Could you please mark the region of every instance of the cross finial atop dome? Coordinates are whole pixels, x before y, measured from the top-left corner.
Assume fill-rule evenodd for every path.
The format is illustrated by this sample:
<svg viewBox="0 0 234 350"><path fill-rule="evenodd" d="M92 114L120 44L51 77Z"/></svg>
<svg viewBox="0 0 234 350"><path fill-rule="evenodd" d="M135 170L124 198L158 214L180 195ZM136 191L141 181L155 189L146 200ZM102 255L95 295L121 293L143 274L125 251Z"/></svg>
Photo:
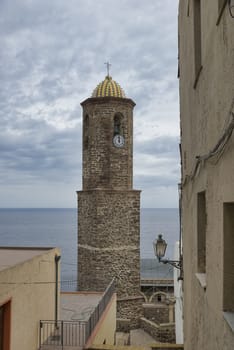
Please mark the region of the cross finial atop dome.
<svg viewBox="0 0 234 350"><path fill-rule="evenodd" d="M108 62L104 63L107 67L107 75L109 78L109 73L111 64L107 61Z"/></svg>

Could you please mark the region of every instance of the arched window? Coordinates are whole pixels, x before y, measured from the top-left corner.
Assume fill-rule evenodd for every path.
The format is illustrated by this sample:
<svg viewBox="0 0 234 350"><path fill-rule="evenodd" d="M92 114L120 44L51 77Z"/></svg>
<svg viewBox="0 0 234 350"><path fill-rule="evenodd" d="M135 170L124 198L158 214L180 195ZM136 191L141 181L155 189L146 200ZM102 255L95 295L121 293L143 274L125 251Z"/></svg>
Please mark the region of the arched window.
<svg viewBox="0 0 234 350"><path fill-rule="evenodd" d="M84 140L83 145L84 143L84 148L87 148L88 147L89 135L89 117L87 114L84 119L83 130L83 134Z"/></svg>
<svg viewBox="0 0 234 350"><path fill-rule="evenodd" d="M122 115L119 113L117 113L114 117L114 135L118 134L122 134L122 129L121 125Z"/></svg>

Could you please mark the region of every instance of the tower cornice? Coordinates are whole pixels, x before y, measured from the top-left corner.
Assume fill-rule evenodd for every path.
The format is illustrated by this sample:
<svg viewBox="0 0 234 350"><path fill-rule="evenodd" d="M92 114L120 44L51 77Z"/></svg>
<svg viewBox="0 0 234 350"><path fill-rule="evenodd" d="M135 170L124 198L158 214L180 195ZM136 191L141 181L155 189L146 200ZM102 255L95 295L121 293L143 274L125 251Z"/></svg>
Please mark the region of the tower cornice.
<svg viewBox="0 0 234 350"><path fill-rule="evenodd" d="M81 101L81 106L83 107L90 104L100 104L115 103L122 104L122 103L131 105L133 108L136 104L132 99L120 97L115 97L109 96L111 97L105 96L107 97L92 97L88 98L82 102Z"/></svg>

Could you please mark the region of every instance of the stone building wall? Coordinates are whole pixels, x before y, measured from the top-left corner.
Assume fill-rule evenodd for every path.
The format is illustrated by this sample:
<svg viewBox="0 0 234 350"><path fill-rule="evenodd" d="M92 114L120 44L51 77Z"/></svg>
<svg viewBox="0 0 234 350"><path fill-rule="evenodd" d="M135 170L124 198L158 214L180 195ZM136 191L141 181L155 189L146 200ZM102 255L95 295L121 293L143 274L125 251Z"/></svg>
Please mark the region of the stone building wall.
<svg viewBox="0 0 234 350"><path fill-rule="evenodd" d="M118 325L119 323L120 327L116 329L118 330L116 331L124 331L121 328L121 325L125 325L123 327L127 328L127 322L125 321L129 320L129 325L129 329L135 329L140 327L140 319L143 315L143 306L144 298L141 296L134 295L136 296L122 298L118 298L117 301L117 318L124 320L121 322L117 322L117 327Z"/></svg>
<svg viewBox="0 0 234 350"><path fill-rule="evenodd" d="M83 109L83 190L99 188L120 189L132 189L133 167L132 168L133 146L133 112L134 102L129 99L105 97L106 98L94 98L88 99L82 103ZM113 138L115 133L114 126L114 119L117 113L120 117L120 133L125 137L125 144L123 148L118 148L113 145Z"/></svg>
<svg viewBox="0 0 234 350"><path fill-rule="evenodd" d="M168 323L169 321L169 306L164 304L144 304L144 317L154 322L159 323Z"/></svg>
<svg viewBox="0 0 234 350"><path fill-rule="evenodd" d="M77 192L78 197L78 290L93 290L100 291L104 290L111 280L115 277L119 318L129 313L134 328L139 308L138 304L127 300L140 296L140 191L133 190L132 186L133 170L133 109L135 104L131 99L111 97L100 97L86 99L82 104L83 110L83 186L82 191ZM114 135L122 135L125 141L123 147L116 147L113 142ZM121 298L126 298L124 302Z"/></svg>
<svg viewBox="0 0 234 350"><path fill-rule="evenodd" d="M116 290L119 297L131 295L138 295L140 290L140 251L139 247L140 237L139 227L140 217L140 191L105 191L94 190L92 191L82 191L78 193L78 214L79 220L78 229L79 233L78 242L78 286L79 290L103 290L110 282L114 277L116 280Z"/></svg>
<svg viewBox="0 0 234 350"><path fill-rule="evenodd" d="M149 334L157 341L164 343L175 343L175 325L174 323L162 324L157 324L152 321L148 320L147 319L142 317L140 321L140 325L143 330L144 330Z"/></svg>

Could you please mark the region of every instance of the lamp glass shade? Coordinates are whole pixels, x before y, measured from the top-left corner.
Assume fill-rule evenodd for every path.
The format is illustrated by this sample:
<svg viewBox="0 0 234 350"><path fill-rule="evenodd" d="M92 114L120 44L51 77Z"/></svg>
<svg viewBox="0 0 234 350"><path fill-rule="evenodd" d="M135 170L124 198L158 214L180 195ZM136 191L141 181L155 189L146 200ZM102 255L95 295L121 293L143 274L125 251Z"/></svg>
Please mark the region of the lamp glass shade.
<svg viewBox="0 0 234 350"><path fill-rule="evenodd" d="M157 239L153 242L155 256L159 259L165 256L166 248L167 248L167 244L165 240L163 239L161 234L159 234Z"/></svg>

